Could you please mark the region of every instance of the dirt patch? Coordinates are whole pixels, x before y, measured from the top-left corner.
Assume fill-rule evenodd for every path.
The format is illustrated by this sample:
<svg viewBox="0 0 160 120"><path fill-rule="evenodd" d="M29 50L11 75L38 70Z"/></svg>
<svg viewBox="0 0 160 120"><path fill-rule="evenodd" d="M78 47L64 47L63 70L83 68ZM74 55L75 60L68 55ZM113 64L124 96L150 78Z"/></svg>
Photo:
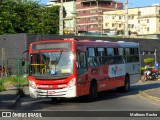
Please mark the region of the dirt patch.
<svg viewBox="0 0 160 120"><path fill-rule="evenodd" d="M6 81L8 82L4 82L4 84L3 84L6 89L12 88L16 86L17 83L14 83L10 81Z"/></svg>

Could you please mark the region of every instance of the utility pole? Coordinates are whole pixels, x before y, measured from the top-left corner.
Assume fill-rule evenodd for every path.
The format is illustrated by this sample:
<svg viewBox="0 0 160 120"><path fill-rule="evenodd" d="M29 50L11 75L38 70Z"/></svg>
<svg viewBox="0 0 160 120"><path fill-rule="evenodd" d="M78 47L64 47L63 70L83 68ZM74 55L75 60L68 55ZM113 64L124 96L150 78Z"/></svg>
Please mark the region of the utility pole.
<svg viewBox="0 0 160 120"><path fill-rule="evenodd" d="M60 16L59 21L59 34L62 35L63 35L63 0L61 0L60 7L59 18Z"/></svg>
<svg viewBox="0 0 160 120"><path fill-rule="evenodd" d="M74 20L73 18L74 26L74 34L76 37L77 33L77 29L76 18L77 11L76 13L76 1L72 1L74 2L73 5L73 16Z"/></svg>
<svg viewBox="0 0 160 120"><path fill-rule="evenodd" d="M125 5L125 37L128 37L128 0L126 0Z"/></svg>
<svg viewBox="0 0 160 120"><path fill-rule="evenodd" d="M155 47L155 53L154 51L155 59L155 63L157 63L157 49Z"/></svg>
<svg viewBox="0 0 160 120"><path fill-rule="evenodd" d="M4 59L5 55L4 57L5 53L4 55L5 48L3 48L1 49L2 53L2 60L1 58L2 62L1 60L2 64L1 68L2 66L1 70L2 68L1 78L2 82L1 83L3 86L3 81L4 69L3 70L4 66Z"/></svg>

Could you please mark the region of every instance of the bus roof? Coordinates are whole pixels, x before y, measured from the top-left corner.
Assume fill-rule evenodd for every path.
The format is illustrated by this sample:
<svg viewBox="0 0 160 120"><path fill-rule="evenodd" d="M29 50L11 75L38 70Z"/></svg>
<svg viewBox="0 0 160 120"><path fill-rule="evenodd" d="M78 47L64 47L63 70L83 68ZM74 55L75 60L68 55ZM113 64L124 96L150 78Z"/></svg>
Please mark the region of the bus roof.
<svg viewBox="0 0 160 120"><path fill-rule="evenodd" d="M77 41L77 43L87 45L91 45L106 46L113 46L117 47L115 46L120 47L138 47L139 45L139 43L133 42L118 41L118 42L104 41L99 40L95 41L85 40L79 40L81 41Z"/></svg>
<svg viewBox="0 0 160 120"><path fill-rule="evenodd" d="M65 39L53 40L44 40L31 43L34 44L42 43L51 42L75 42L79 44L80 45L86 45L84 46L89 45L91 45L98 46L96 45L101 46L113 46L117 47L115 46L120 47L138 47L139 45L139 43L134 42L130 42L120 41L116 42L101 40L94 40L96 41L87 39L83 40L79 40L75 38L63 38Z"/></svg>

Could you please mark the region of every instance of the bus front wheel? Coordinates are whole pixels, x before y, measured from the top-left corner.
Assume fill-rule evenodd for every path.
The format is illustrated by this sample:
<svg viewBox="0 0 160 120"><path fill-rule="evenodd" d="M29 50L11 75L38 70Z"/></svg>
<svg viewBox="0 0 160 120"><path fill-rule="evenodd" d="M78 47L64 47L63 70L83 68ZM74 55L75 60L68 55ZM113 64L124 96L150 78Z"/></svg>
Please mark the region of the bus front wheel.
<svg viewBox="0 0 160 120"><path fill-rule="evenodd" d="M92 101L93 101L98 97L97 88L97 83L95 82L91 82L90 88L89 99L87 100Z"/></svg>

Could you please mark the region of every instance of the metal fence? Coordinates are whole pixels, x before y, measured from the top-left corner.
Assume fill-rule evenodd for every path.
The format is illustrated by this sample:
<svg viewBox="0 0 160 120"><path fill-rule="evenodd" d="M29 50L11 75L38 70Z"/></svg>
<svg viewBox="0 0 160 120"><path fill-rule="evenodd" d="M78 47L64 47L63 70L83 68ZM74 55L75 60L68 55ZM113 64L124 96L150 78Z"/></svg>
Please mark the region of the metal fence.
<svg viewBox="0 0 160 120"><path fill-rule="evenodd" d="M1 77L0 80L1 80L0 82L3 86L3 84L8 81L15 86L20 86L26 84L27 84L28 67L28 60L25 60L25 63L23 67L22 63L22 59L13 58L9 58L11 59L3 60L2 64L3 62L3 65L0 65L0 73Z"/></svg>

